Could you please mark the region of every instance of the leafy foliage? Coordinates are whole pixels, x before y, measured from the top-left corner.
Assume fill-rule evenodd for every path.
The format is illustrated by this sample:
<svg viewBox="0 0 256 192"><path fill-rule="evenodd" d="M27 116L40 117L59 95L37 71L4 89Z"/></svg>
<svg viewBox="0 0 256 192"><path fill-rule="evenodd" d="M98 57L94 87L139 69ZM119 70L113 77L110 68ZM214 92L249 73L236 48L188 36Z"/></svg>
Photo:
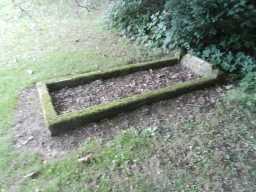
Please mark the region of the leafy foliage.
<svg viewBox="0 0 256 192"><path fill-rule="evenodd" d="M196 51L195 50L194 54L197 55L202 58L221 67L224 71L231 72L236 72L240 71L244 74L250 73L256 69L256 59L251 56L243 52L239 52L235 53L230 51L226 52L219 48L215 45L211 45L202 50Z"/></svg>
<svg viewBox="0 0 256 192"><path fill-rule="evenodd" d="M119 30L122 34L132 39L137 39L143 43L150 44L150 42L154 43L154 46L161 46L161 43L165 37L165 30L164 16L159 9L163 10L165 2L164 0L157 1L151 0L118 0L113 4L111 9L110 9L108 17L110 26L115 28Z"/></svg>
<svg viewBox="0 0 256 192"><path fill-rule="evenodd" d="M188 50L194 50L201 56L219 65L225 70L232 72L237 71L241 71L246 73L255 69L255 64L256 40L256 2L253 0L228 1L224 0L186 0L182 1L176 0L163 0L159 1L143 0L118 0L111 10L110 16L111 26L119 30L125 35L133 39L137 39L144 44L154 47L162 47L167 50L178 48L182 48Z"/></svg>

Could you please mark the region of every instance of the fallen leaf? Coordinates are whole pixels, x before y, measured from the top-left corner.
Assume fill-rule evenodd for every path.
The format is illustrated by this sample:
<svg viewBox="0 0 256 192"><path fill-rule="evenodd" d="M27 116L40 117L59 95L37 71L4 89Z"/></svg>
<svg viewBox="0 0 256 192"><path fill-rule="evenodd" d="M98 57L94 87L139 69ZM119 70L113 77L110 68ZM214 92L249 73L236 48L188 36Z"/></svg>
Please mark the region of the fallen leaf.
<svg viewBox="0 0 256 192"><path fill-rule="evenodd" d="M90 163L92 161L93 157L91 153L89 154L88 154L85 156L78 159L78 162L83 163Z"/></svg>
<svg viewBox="0 0 256 192"><path fill-rule="evenodd" d="M37 178L40 174L40 172L39 171L36 171L32 172L24 176L24 178L29 178L33 179Z"/></svg>

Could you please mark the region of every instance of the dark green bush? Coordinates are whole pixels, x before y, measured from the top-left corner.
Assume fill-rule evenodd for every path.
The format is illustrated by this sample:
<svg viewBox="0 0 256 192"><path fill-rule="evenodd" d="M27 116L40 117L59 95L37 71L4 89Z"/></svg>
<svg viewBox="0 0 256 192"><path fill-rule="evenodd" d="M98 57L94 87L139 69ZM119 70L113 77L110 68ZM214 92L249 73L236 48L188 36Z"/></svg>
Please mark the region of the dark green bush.
<svg viewBox="0 0 256 192"><path fill-rule="evenodd" d="M195 51L199 55L221 66L224 70L233 72L238 71L247 72L255 69L256 45L256 0L198 0L163 0L159 1L149 0L117 0L117 2L111 11L110 17L111 25L119 30L127 36L138 40L143 43L152 47L162 47L167 50L178 48Z"/></svg>
<svg viewBox="0 0 256 192"><path fill-rule="evenodd" d="M246 74L250 72L255 71L256 67L256 59L249 55L243 52L224 51L216 46L217 45L213 45L206 47L202 50L194 51L194 54L222 68L222 70L229 72L241 72L242 74Z"/></svg>
<svg viewBox="0 0 256 192"><path fill-rule="evenodd" d="M256 39L256 8L254 0L227 1L225 0L186 0L182 1L174 0L168 0L166 7L167 12L171 13L169 17L170 25L170 33L166 43L170 48L175 47L181 47L188 50L191 49L196 51L198 55L220 66L225 70L230 72L241 71L246 73L255 69L256 64L254 59L255 55Z"/></svg>
<svg viewBox="0 0 256 192"><path fill-rule="evenodd" d="M256 30L256 11L255 0L229 0L231 1L223 0L185 0L181 1L177 0L168 0L166 4L166 9L170 14L169 20L171 23L170 43L175 46L181 46L188 49L192 48L205 47L212 44L218 44L222 49L230 51L244 51L252 53L255 49L256 39L255 28Z"/></svg>

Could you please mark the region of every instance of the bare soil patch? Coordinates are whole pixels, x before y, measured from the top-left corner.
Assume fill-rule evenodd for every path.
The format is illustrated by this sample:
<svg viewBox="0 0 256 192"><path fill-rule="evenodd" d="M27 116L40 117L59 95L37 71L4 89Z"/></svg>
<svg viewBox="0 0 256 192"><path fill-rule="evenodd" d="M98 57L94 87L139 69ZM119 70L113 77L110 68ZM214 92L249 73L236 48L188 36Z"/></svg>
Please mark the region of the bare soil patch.
<svg viewBox="0 0 256 192"><path fill-rule="evenodd" d="M130 74L123 76L108 79L104 80L97 80L90 83L70 88L69 87L61 89L62 90L53 91L50 93L53 99L53 101L56 111L60 114L67 112L75 111L90 107L91 106L99 104L108 103L114 100L142 93L147 91L154 90L168 86L178 82L183 82L188 80L195 79L197 76L187 69L185 69L180 65L176 65L174 66L166 67L158 69L141 71Z"/></svg>
<svg viewBox="0 0 256 192"><path fill-rule="evenodd" d="M17 107L15 118L14 133L15 133L14 142L16 147L21 150L39 153L43 159L61 158L66 153L76 149L80 146L87 140L93 137L101 138L105 140L111 139L113 135L118 134L119 131L129 128L133 128L141 130L151 128L157 129L164 134L169 134L178 127L182 126L184 122L197 120L202 116L208 116L209 119L214 112L216 103L223 95L225 91L225 86L220 87L213 87L209 89L197 91L174 99L159 102L152 105L148 105L131 112L121 114L113 118L103 120L99 122L87 124L83 128L75 130L59 137L51 137L49 130L45 127L42 114L37 91L35 87L26 89L21 93Z"/></svg>

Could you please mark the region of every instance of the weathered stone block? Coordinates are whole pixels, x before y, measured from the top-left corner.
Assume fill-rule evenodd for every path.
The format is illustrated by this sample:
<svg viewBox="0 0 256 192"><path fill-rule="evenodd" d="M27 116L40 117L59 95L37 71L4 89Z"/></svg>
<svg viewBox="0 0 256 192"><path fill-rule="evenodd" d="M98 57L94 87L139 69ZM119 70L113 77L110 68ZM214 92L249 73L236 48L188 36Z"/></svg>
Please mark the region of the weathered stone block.
<svg viewBox="0 0 256 192"><path fill-rule="evenodd" d="M181 64L185 67L190 69L193 72L198 75L206 77L211 75L215 75L220 72L216 69L214 65L210 63L195 56L188 54L186 54L181 60Z"/></svg>

